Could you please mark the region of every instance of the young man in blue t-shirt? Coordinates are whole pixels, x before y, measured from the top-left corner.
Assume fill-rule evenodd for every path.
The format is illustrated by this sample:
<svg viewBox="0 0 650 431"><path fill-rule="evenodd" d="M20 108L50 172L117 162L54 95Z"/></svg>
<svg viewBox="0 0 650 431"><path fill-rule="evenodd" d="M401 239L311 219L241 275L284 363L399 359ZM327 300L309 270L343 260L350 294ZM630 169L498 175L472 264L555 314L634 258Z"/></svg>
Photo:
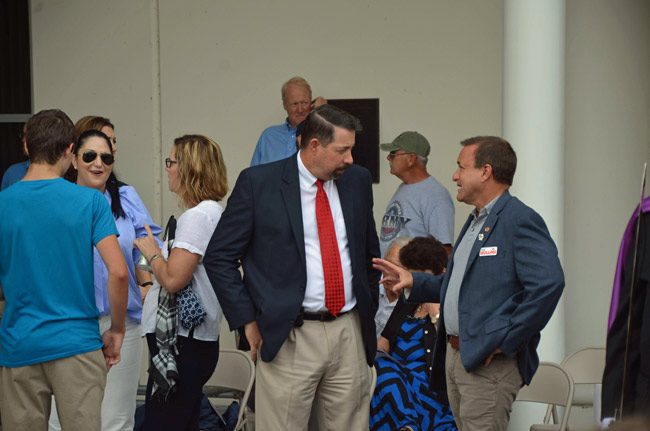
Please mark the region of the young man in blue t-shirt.
<svg viewBox="0 0 650 431"><path fill-rule="evenodd" d="M33 116L25 125L25 137L31 164L24 178L0 194L0 214L4 215L0 228L0 282L6 302L0 328L0 407L3 427L13 430L47 429L52 393L55 397L60 421L64 429L101 430L101 403L108 369L119 361L124 333L128 283L127 268L116 237L117 233L111 212L105 198L96 190L78 186L61 178L70 166L75 133L72 121L61 110L44 110ZM93 284L93 245L97 248L108 269L108 284L112 327L100 336Z"/></svg>

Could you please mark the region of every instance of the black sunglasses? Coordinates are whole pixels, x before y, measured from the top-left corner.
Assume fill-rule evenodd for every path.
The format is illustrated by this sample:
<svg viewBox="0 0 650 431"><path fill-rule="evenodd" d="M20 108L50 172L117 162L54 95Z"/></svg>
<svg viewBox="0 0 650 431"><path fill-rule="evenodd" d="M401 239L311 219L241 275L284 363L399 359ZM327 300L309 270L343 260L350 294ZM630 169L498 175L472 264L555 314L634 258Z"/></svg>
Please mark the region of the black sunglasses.
<svg viewBox="0 0 650 431"><path fill-rule="evenodd" d="M96 160L98 153L92 150L82 153L82 160L86 163L90 163ZM113 154L107 153L100 153L99 155L103 164L108 165L112 165L114 162L114 158Z"/></svg>

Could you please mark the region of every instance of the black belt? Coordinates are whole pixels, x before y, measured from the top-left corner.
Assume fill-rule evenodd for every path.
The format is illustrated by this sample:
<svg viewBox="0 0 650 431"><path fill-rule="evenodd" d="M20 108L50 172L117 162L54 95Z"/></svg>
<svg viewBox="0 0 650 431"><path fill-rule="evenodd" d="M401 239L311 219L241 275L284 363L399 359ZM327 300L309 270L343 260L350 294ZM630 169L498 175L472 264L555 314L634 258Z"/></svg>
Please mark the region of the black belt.
<svg viewBox="0 0 650 431"><path fill-rule="evenodd" d="M330 313L329 311L313 313L309 312L301 312L296 318L294 322L294 326L298 327L302 326L305 320L325 322L329 322L334 320L346 314L351 310L345 312L341 312L336 316Z"/></svg>

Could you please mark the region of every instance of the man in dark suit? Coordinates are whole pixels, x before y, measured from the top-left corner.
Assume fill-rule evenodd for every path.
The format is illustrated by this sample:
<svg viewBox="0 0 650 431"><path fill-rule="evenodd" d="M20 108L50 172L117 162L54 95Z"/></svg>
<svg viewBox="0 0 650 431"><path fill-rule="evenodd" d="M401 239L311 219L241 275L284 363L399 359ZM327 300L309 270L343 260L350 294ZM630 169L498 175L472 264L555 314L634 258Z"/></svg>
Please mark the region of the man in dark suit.
<svg viewBox="0 0 650 431"><path fill-rule="evenodd" d="M360 124L356 118L333 106L325 105L311 112L305 122L300 149L297 155L275 162L246 169L240 174L227 206L207 249L203 262L231 329L243 327L254 361L260 353L262 361L257 361L256 399L256 428L263 430L306 430L312 403L316 399L320 430L363 429L368 427L369 392L368 365L372 363L376 349L374 318L377 306L379 272L372 267L372 258L380 256L372 209L373 203L370 172L354 164L351 153ZM243 267L243 280L239 270L240 262Z"/></svg>
<svg viewBox="0 0 650 431"><path fill-rule="evenodd" d="M529 384L540 362L536 350L542 330L552 315L564 288L564 278L554 243L542 218L533 210L508 193L516 168L516 155L509 143L501 138L488 136L471 138L461 142L462 147L453 179L458 184L457 199L475 207L457 239L446 273L440 276L410 273L383 260L376 260L376 267L384 272L383 284L396 293L403 291L411 302L441 302L440 326L431 374L431 385L444 393L445 388L460 430L506 430L512 404L522 384Z"/></svg>

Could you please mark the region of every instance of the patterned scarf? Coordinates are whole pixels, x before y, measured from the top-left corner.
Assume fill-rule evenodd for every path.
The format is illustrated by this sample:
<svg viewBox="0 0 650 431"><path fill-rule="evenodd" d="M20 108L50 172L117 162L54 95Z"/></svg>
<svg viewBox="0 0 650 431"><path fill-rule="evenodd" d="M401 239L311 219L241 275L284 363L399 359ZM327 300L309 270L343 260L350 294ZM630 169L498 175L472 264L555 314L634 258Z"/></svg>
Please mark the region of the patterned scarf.
<svg viewBox="0 0 650 431"><path fill-rule="evenodd" d="M160 352L151 358L152 366L149 371L153 379L153 397L164 403L175 391L179 377L175 357L178 353L176 344L177 340L177 295L168 291L162 285L159 292L155 334L157 346ZM176 220L172 214L167 224L164 235L168 240L168 251L171 251L175 234Z"/></svg>

